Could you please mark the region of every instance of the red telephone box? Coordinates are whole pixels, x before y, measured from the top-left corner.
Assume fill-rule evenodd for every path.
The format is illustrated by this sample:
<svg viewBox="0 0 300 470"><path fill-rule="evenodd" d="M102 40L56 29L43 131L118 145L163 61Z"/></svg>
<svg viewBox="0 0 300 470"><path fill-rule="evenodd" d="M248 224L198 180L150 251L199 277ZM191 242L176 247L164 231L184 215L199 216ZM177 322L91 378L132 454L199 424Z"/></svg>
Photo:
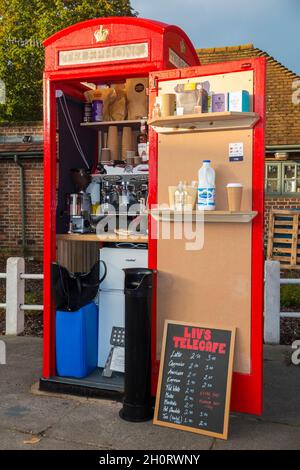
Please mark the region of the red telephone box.
<svg viewBox="0 0 300 470"><path fill-rule="evenodd" d="M247 269L229 270L234 295L229 296L227 311L242 307L244 327L235 313L232 318L227 318L229 326L237 325L241 332L236 354L237 358L233 382L232 410L260 414L262 409L262 323L263 301L263 221L265 89L265 60L259 59L201 66L196 51L186 34L179 28L154 21L137 18L115 17L96 19L79 23L55 34L45 41L46 57L44 79L44 168L45 176L44 203L44 340L42 389L68 391L97 395L101 387L90 382L57 377L55 349L55 313L51 280L51 264L60 257L79 258L86 249L85 241L93 243L87 256L91 259L105 240L92 239L91 234L83 234L75 240L67 234L68 230L59 218L60 191L67 192L68 186L64 155L69 159L68 168L77 164L76 156L62 134L69 131L61 125L58 118L57 99L62 93L74 103L73 127L91 167L95 167L100 144L95 132L95 126L81 126L79 107L83 110L84 96L88 83L104 84L119 83L134 77L149 78L149 206L167 201L166 188L180 178L181 167L186 178L191 178L196 167L200 165L203 154L197 161L197 151L201 146L201 136L205 136L204 149L210 154L210 145L220 156L224 151L224 161L218 156L218 168L229 167L223 174L239 174L246 187L245 214L255 213L255 218L243 226L238 236L245 241L236 245L238 250L246 250L247 255L240 257ZM151 121L155 98L163 91L170 93L178 82L198 83L207 80L215 85L215 92L225 90L235 91L245 89L250 93L252 110L248 116L225 112L223 121L208 113L202 124L183 121L179 124ZM168 283L164 274L174 272L175 286L180 280L177 264L169 264L162 253L170 248L176 258L176 248L150 236L145 242L148 246L148 267L159 270L154 291L152 323L152 394L156 392L161 336L161 322L168 317L165 309L175 305L163 302L163 296L168 297ZM233 224L238 232L238 223L228 223L223 213L223 222L209 224L208 234L218 226L220 238L231 240ZM244 142L243 162L228 163L228 143ZM201 307L198 314L189 315L189 308L195 309L195 300L189 305L187 301L185 311L174 311L170 318L201 321ZM175 152L189 152L193 162L184 156L179 166ZM218 309L210 318L210 324L218 324ZM127 125L138 125L124 121L115 124L119 129ZM154 222L149 215L149 235ZM224 203L220 201L220 207L224 213ZM199 278L199 292L201 298L201 283ZM214 308L219 309L222 305L217 303ZM187 275L183 284L190 281ZM214 260L216 273L218 263ZM220 136L220 147L216 144ZM223 278L216 282L225 283ZM218 285L215 289L218 298ZM231 258L236 262L234 253Z"/></svg>

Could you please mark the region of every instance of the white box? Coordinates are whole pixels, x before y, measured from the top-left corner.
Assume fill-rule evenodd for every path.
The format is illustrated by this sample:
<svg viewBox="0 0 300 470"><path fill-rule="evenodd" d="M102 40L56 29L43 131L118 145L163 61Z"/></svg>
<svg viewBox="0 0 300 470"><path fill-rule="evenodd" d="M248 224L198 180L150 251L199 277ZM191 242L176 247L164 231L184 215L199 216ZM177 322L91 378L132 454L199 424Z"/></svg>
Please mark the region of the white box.
<svg viewBox="0 0 300 470"><path fill-rule="evenodd" d="M107 275L100 287L101 291L110 290L124 290L124 282L125 276L123 268L143 268L148 266L148 250L144 249L110 248L104 248L100 250L100 260L105 262L107 269ZM101 277L104 269L102 263L100 263L100 269Z"/></svg>
<svg viewBox="0 0 300 470"><path fill-rule="evenodd" d="M244 90L240 90L242 91L232 92L228 93L228 111L235 112L249 112L250 110L250 99L249 92Z"/></svg>

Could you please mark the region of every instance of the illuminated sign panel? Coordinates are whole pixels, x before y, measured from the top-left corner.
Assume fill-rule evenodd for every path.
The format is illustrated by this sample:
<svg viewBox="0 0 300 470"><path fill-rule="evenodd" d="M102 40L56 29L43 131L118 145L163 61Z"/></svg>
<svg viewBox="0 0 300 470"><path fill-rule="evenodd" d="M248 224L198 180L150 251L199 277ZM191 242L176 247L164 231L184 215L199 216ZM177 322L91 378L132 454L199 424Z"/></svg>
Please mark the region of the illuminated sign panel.
<svg viewBox="0 0 300 470"><path fill-rule="evenodd" d="M149 50L148 43L141 43L137 44L133 44L113 46L75 50L59 51L59 66L83 65L86 64L101 63L127 60L144 59L149 57Z"/></svg>

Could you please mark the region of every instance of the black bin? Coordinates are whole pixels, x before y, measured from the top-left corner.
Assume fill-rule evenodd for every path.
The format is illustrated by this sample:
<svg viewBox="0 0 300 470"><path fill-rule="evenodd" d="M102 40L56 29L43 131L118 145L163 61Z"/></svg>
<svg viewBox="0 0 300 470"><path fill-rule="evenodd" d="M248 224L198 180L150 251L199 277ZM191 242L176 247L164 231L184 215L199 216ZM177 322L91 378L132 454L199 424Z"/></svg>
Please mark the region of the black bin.
<svg viewBox="0 0 300 470"><path fill-rule="evenodd" d="M120 412L120 417L126 421L137 422L150 420L153 416L153 410L151 396L151 320L152 298L154 271L149 269L141 268L124 269L125 275L125 373L124 396L123 407Z"/></svg>

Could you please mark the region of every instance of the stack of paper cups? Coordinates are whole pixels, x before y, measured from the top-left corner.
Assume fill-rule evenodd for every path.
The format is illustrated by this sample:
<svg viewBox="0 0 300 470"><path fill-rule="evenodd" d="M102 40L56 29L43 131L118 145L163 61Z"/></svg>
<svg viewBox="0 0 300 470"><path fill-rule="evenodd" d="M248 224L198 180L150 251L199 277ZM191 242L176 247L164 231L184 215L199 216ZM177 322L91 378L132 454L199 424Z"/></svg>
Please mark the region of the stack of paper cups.
<svg viewBox="0 0 300 470"><path fill-rule="evenodd" d="M127 152L133 150L133 146L132 144L133 140L132 135L132 129L129 127L125 127L123 128L122 141L122 160L124 160L125 161L127 157Z"/></svg>
<svg viewBox="0 0 300 470"><path fill-rule="evenodd" d="M110 150L112 160L119 160L119 149L118 134L118 130L117 126L109 126L108 131L107 148L111 149Z"/></svg>

